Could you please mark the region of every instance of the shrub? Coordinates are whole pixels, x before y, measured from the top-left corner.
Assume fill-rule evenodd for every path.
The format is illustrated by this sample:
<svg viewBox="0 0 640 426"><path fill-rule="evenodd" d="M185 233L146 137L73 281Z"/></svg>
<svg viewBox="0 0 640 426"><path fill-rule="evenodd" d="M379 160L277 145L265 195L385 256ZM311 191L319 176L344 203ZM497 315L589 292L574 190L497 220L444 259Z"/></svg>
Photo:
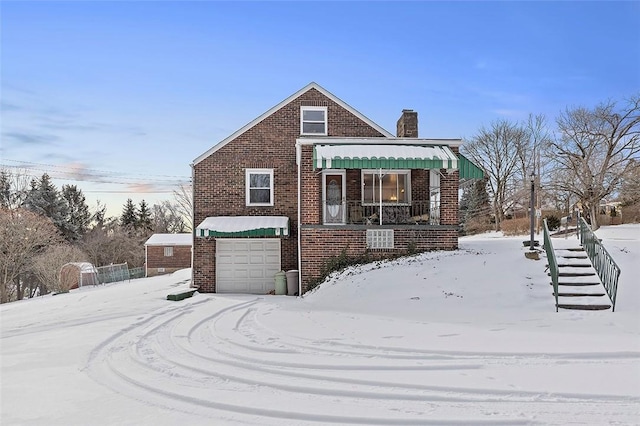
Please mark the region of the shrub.
<svg viewBox="0 0 640 426"><path fill-rule="evenodd" d="M504 235L508 236L525 235L530 232L530 218L519 218L515 219L505 220L501 222L501 229Z"/></svg>
<svg viewBox="0 0 640 426"><path fill-rule="evenodd" d="M544 218L547 220L547 224L550 231L553 231L559 228L561 224L560 220L557 216L553 215L548 215Z"/></svg>
<svg viewBox="0 0 640 426"><path fill-rule="evenodd" d="M492 230L494 226L488 217L479 217L477 218L471 218L467 219L463 226L463 230L465 235L472 235L486 232Z"/></svg>

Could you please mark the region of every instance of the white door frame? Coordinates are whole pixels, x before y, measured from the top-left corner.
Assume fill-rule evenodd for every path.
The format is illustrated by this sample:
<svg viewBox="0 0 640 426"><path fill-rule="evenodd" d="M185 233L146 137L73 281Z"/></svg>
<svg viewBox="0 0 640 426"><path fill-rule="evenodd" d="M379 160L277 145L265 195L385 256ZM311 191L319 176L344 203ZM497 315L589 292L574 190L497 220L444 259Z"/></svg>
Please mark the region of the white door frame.
<svg viewBox="0 0 640 426"><path fill-rule="evenodd" d="M322 171L322 197L323 225L342 225L346 224L346 169L330 169ZM332 215L327 204L327 193L326 176L329 175L338 175L342 177L341 199L341 203L336 207L337 211L334 215ZM336 216L339 221L335 221L328 220L332 216Z"/></svg>

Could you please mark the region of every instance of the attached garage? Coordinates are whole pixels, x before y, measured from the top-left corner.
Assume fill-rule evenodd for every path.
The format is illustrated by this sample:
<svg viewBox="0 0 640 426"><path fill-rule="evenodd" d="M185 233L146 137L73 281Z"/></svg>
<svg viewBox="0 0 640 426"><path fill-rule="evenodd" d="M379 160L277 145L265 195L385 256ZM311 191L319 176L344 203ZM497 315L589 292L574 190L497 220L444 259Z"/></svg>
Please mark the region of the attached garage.
<svg viewBox="0 0 640 426"><path fill-rule="evenodd" d="M266 294L275 289L275 274L282 269L282 238L288 237L289 233L288 217L274 216L238 216L234 217L207 217L196 229L196 236L200 238L215 238L215 292L220 293L235 293Z"/></svg>
<svg viewBox="0 0 640 426"><path fill-rule="evenodd" d="M243 239L216 239L216 290L220 293L250 293L265 294L275 289L274 278L275 274L281 270L281 239L271 238L258 239L252 238Z"/></svg>

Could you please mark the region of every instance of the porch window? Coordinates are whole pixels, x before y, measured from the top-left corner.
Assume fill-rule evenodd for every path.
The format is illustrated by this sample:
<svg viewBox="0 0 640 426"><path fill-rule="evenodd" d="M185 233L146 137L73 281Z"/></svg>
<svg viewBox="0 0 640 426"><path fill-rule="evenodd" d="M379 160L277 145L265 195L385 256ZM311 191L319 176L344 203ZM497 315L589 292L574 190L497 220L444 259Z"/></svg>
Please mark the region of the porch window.
<svg viewBox="0 0 640 426"><path fill-rule="evenodd" d="M301 106L301 135L314 135L327 136L327 107L307 106Z"/></svg>
<svg viewBox="0 0 640 426"><path fill-rule="evenodd" d="M379 204L381 195L383 204L408 204L411 202L410 191L410 170L362 170L362 177L363 186L362 193L362 204ZM382 180L380 180L380 173L382 173Z"/></svg>
<svg viewBox="0 0 640 426"><path fill-rule="evenodd" d="M273 169L246 169L246 206L273 206L274 202L273 191Z"/></svg>

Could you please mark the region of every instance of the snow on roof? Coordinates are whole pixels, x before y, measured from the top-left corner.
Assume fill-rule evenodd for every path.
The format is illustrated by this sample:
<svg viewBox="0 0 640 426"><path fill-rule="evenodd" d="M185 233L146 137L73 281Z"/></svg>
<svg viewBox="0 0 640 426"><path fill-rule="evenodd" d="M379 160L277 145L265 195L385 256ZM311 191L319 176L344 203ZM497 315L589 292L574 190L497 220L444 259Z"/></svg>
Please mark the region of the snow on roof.
<svg viewBox="0 0 640 426"><path fill-rule="evenodd" d="M288 228L288 217L284 216L221 216L217 217L207 217L197 228L197 230L208 230L220 232L241 232L259 229L282 228Z"/></svg>
<svg viewBox="0 0 640 426"><path fill-rule="evenodd" d="M157 234L153 234L145 243L145 245L158 246L192 246L193 237L191 233L171 234L166 234L161 233Z"/></svg>
<svg viewBox="0 0 640 426"><path fill-rule="evenodd" d="M88 262L70 262L62 266L71 265L77 267L81 272L82 273L97 273L96 269L93 264L92 264Z"/></svg>

